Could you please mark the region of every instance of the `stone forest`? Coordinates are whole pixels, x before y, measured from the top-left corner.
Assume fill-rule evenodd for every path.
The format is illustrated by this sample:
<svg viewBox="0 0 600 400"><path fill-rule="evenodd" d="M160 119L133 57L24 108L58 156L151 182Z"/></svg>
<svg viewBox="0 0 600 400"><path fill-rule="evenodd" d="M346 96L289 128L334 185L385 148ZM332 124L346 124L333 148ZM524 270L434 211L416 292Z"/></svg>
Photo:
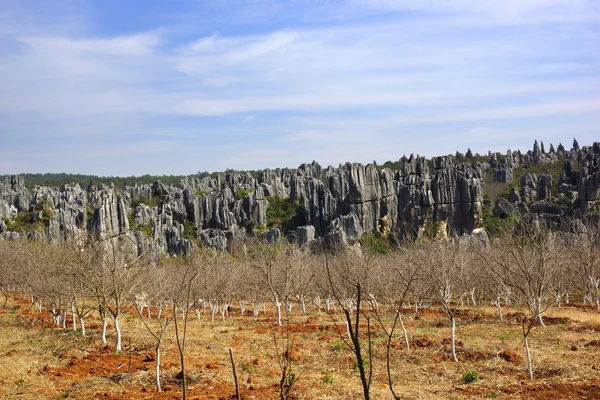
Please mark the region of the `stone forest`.
<svg viewBox="0 0 600 400"><path fill-rule="evenodd" d="M0 398L84 398L129 399L155 398L234 399L600 399L600 141L580 147L574 138L571 148L534 142L532 150L445 155L429 158L413 155L379 165L352 163L324 168L315 161L290 168L191 175L174 182L116 184L65 182L58 186L30 185L24 176L9 175L0 180Z"/></svg>

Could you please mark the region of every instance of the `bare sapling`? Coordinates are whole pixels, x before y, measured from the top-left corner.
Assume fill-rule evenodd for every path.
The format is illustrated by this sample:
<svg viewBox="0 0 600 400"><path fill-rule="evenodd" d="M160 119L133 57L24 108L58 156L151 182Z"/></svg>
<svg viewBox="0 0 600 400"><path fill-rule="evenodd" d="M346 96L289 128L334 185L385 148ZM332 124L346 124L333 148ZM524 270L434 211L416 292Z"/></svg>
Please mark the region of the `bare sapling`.
<svg viewBox="0 0 600 400"><path fill-rule="evenodd" d="M232 348L228 348L231 363L232 367L232 371L234 379L235 388L236 394L236 398L237 400L241 400L241 396L239 388L238 379Z"/></svg>
<svg viewBox="0 0 600 400"><path fill-rule="evenodd" d="M296 370L294 367L294 363L296 362L298 357L297 350L294 343L294 338L291 334L290 329L290 314L286 313L286 321L280 339L276 329L273 333L273 340L275 348L276 357L281 373L279 385L280 400L287 400L294 387L303 371L303 369Z"/></svg>
<svg viewBox="0 0 600 400"><path fill-rule="evenodd" d="M470 273L467 267L469 260L467 252L462 250L456 243L448 242L425 242L419 250L417 258L421 266L423 285L419 285L422 296L440 304L449 320L451 329L451 360L457 363L456 346L456 315L461 306L458 296L465 291L465 276Z"/></svg>
<svg viewBox="0 0 600 400"><path fill-rule="evenodd" d="M364 314L361 310L363 292L361 280L365 279L364 274L356 273L345 268L335 269L331 268L328 255L325 257L326 271L330 294L342 311L344 316L348 338L339 329L337 320L331 311L328 313L337 329L340 334L340 338L343 342L353 353L356 359L356 366L359 372L363 393L364 400L369 400L373 369L371 331L370 319L368 315ZM367 330L366 335L368 343L367 354L366 359L363 353L360 328L361 316L364 316L367 322ZM347 267L352 263L347 259L343 259L345 266ZM354 314L352 314L353 308L355 308Z"/></svg>
<svg viewBox="0 0 600 400"><path fill-rule="evenodd" d="M173 319L174 324L177 348L179 353L181 370L183 399L187 400L187 382L185 356L188 321L188 315L193 298L193 290L199 276L205 265L205 261L200 253L196 252L185 258L180 262L173 262L175 281L174 288L172 293ZM181 322L179 322L178 313L181 312Z"/></svg>
<svg viewBox="0 0 600 400"><path fill-rule="evenodd" d="M390 325L386 325L386 319L383 310L376 306L372 306L374 317L381 327L386 336L386 366L389 390L395 400L401 399L394 389L394 381L392 376L391 353L392 343L395 331L399 323L403 333L404 341L407 351L410 351L410 345L407 331L404 324L401 313L407 297L412 290L417 279L419 271L415 264L411 262L410 257L402 258L400 254L394 257L388 256L392 262L383 264L381 263L377 264L374 273L370 274L372 282L372 287L377 295L389 305L393 313L393 318ZM374 301L374 296L370 295Z"/></svg>
<svg viewBox="0 0 600 400"><path fill-rule="evenodd" d="M163 339L168 327L173 320L174 314L170 316L168 312L164 312L157 316L156 320L158 327L151 320L149 310L145 318L144 313L144 308L140 307L136 307L137 313L139 318L146 330L154 339L155 359L155 386L158 393L162 392L160 375L161 349ZM173 288L169 286L173 283L168 279L164 266L153 265L152 268L148 268L144 275L144 288L145 296L148 308L154 303L162 302L164 297L168 295ZM134 295L131 301L135 305L139 304L139 296Z"/></svg>
<svg viewBox="0 0 600 400"><path fill-rule="evenodd" d="M533 381L533 367L529 341L530 335L535 325L543 326L542 314L550 304L550 295L549 286L561 263L559 257L564 253L561 249L561 242L555 233L551 232L544 226L523 223L518 235L505 234L490 252L485 252L486 262L490 270L506 287L510 288L512 306L516 309L520 319L523 342L527 360L528 378Z"/></svg>

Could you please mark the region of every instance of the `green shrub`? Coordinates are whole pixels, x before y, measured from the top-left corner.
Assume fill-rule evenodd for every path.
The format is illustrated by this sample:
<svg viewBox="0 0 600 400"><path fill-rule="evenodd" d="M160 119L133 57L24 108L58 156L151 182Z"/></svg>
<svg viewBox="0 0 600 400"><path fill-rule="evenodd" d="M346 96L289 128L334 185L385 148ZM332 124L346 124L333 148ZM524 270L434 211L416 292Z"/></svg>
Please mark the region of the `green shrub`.
<svg viewBox="0 0 600 400"><path fill-rule="evenodd" d="M42 219L42 221L33 222L33 212L25 212L23 213L17 213L14 222L7 218L4 220L7 226L7 230L15 232L22 234L26 234L27 232L36 231L40 232L44 230L44 225L49 225L49 219Z"/></svg>
<svg viewBox="0 0 600 400"><path fill-rule="evenodd" d="M53 208L52 202L49 200L40 200L34 207L34 211L42 211L47 208Z"/></svg>
<svg viewBox="0 0 600 400"><path fill-rule="evenodd" d="M329 373L325 373L322 379L322 382L326 384L331 385L334 383L334 379L333 378Z"/></svg>
<svg viewBox="0 0 600 400"><path fill-rule="evenodd" d="M184 229L182 237L185 239L192 241L196 240L197 236L197 229L195 225L192 221L185 220L183 225Z"/></svg>
<svg viewBox="0 0 600 400"><path fill-rule="evenodd" d="M439 233L441 222L442 221L437 221L435 222L430 222L426 223L424 227L423 236L427 238L432 240L436 239Z"/></svg>
<svg viewBox="0 0 600 400"><path fill-rule="evenodd" d="M475 370L471 370L464 373L461 378L463 383L467 384L475 382L479 380L479 375L477 371Z"/></svg>
<svg viewBox="0 0 600 400"><path fill-rule="evenodd" d="M140 199L133 200L131 203L131 207L134 211L136 210L138 205L140 204L144 204L148 206L150 206L150 202L147 199L143 198L138 198Z"/></svg>
<svg viewBox="0 0 600 400"><path fill-rule="evenodd" d="M341 341L337 341L332 347L332 351L339 351L343 350L345 346L343 342Z"/></svg>
<svg viewBox="0 0 600 400"><path fill-rule="evenodd" d="M294 230L299 226L304 225L306 220L305 211L298 200L293 201L289 198L282 198L278 196L268 196L267 200L269 204L266 211L267 223L266 222L267 227L279 227L285 231Z"/></svg>
<svg viewBox="0 0 600 400"><path fill-rule="evenodd" d="M520 221L520 216L509 216L506 218L502 218L494 216L490 214L483 214L483 224L487 234L491 237L498 237L504 234L514 232L515 228Z"/></svg>
<svg viewBox="0 0 600 400"><path fill-rule="evenodd" d="M390 235L384 235L379 232L372 233L368 232L362 235L359 241L362 248L375 253L384 254L388 254L392 243L391 242Z"/></svg>
<svg viewBox="0 0 600 400"><path fill-rule="evenodd" d="M254 191L250 189L242 189L237 192L234 197L236 201L237 200L241 200Z"/></svg>
<svg viewBox="0 0 600 400"><path fill-rule="evenodd" d="M507 184L507 185L504 189L498 196L503 198L508 199L512 188L517 188L515 189L519 190L519 187L513 183L511 182Z"/></svg>

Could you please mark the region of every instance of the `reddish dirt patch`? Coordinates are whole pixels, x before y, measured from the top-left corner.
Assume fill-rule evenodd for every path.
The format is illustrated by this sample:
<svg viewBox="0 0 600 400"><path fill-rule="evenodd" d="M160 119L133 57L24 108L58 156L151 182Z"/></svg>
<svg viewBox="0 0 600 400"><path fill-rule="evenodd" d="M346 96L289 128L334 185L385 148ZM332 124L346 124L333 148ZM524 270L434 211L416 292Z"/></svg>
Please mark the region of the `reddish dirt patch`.
<svg viewBox="0 0 600 400"><path fill-rule="evenodd" d="M492 356L491 354L479 351L469 350L464 350L466 351L461 351L458 356L459 357L461 361L469 361L473 362L478 361L483 361L491 358Z"/></svg>
<svg viewBox="0 0 600 400"><path fill-rule="evenodd" d="M413 342L414 346L422 348L430 347L434 344L434 340L429 337L426 334L422 337L414 340Z"/></svg>
<svg viewBox="0 0 600 400"><path fill-rule="evenodd" d="M424 309L423 309L421 310L420 311L420 315L426 317L442 317L445 315L441 313L436 311Z"/></svg>
<svg viewBox="0 0 600 400"><path fill-rule="evenodd" d="M454 388L474 396L487 398L491 393L500 398L513 399L528 399L538 400L559 399L564 400L587 399L600 399L600 386L596 380L589 383L578 383L560 382L551 384L539 383L532 383L525 380L518 384L509 386L500 391L483 386L467 385Z"/></svg>
<svg viewBox="0 0 600 400"><path fill-rule="evenodd" d="M600 399L600 387L597 382L591 383L572 383L562 382L554 384L527 384L519 386L510 386L506 392L512 395L521 395L522 398L538 400L555 399L567 400L574 399Z"/></svg>
<svg viewBox="0 0 600 400"><path fill-rule="evenodd" d="M146 356L141 355L115 354L107 348L103 348L96 353L88 354L82 357L74 356L70 356L67 366L60 368L54 368L46 365L42 370L43 373L49 374L60 377L69 377L75 380L84 378L91 375L96 376L110 377L116 374L121 373L140 371L147 371L153 368L146 360ZM63 353L58 358L65 358L69 357L69 353Z"/></svg>
<svg viewBox="0 0 600 400"><path fill-rule="evenodd" d="M543 320L546 325L558 325L567 324L571 322L571 319L570 319L566 317L545 317L544 315Z"/></svg>
<svg viewBox="0 0 600 400"><path fill-rule="evenodd" d="M510 363L518 363L522 361L522 357L517 353L512 350L508 349L500 352L499 355L501 358Z"/></svg>
<svg viewBox="0 0 600 400"><path fill-rule="evenodd" d="M444 338L441 340L441 344L444 345L451 345L451 338ZM456 340L455 343L455 345L459 347L463 347L464 344L462 340Z"/></svg>
<svg viewBox="0 0 600 400"><path fill-rule="evenodd" d="M587 323L570 323L567 328L569 331L580 332L600 332L600 325L598 325Z"/></svg>

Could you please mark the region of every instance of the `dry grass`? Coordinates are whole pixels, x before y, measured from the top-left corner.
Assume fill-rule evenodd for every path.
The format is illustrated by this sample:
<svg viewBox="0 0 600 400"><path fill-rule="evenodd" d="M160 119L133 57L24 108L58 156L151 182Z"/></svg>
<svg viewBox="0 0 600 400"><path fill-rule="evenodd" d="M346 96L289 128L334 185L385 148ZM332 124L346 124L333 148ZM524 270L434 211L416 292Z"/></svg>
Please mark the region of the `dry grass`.
<svg viewBox="0 0 600 400"><path fill-rule="evenodd" d="M596 311L569 307L551 309L547 314L547 328L534 328L530 339L534 363L535 383L527 382L525 361L506 362L500 354L509 349L524 359L519 325L509 318L507 323L497 321L494 308L466 308L460 313L457 331L459 363L449 361L450 326L444 316L431 311L417 317L407 313L404 320L411 339L412 350L406 351L399 331L393 342L392 369L397 391L403 399L560 398L599 398L600 368L599 347L591 344L600 330L600 315ZM34 399L83 398L181 398L180 381L175 377L179 370L177 353L172 330L165 341L162 368L165 393L160 396L153 391L152 342L136 317L125 318L123 322L125 353L117 355L97 342L97 326L90 320L92 336L85 338L39 324L40 316L31 315L27 304L13 299L9 303L9 308L0 310L0 397L5 398ZM244 399L278 399L277 385L280 377L272 334L281 330L273 326L273 315L262 316L256 323L250 316L241 318L235 311L226 322L210 322L205 314L198 320L190 318L187 361L191 399L230 399L235 394L227 347L233 348ZM361 388L353 356L343 345L328 316L315 310L307 316L295 312L289 324L295 344L294 366L303 371L295 390L293 399L361 399ZM390 399L385 368L385 335L377 330L372 334L375 352L372 399ZM471 369L480 373L479 381L469 384L462 384L461 376ZM511 310L504 310L509 317Z"/></svg>

